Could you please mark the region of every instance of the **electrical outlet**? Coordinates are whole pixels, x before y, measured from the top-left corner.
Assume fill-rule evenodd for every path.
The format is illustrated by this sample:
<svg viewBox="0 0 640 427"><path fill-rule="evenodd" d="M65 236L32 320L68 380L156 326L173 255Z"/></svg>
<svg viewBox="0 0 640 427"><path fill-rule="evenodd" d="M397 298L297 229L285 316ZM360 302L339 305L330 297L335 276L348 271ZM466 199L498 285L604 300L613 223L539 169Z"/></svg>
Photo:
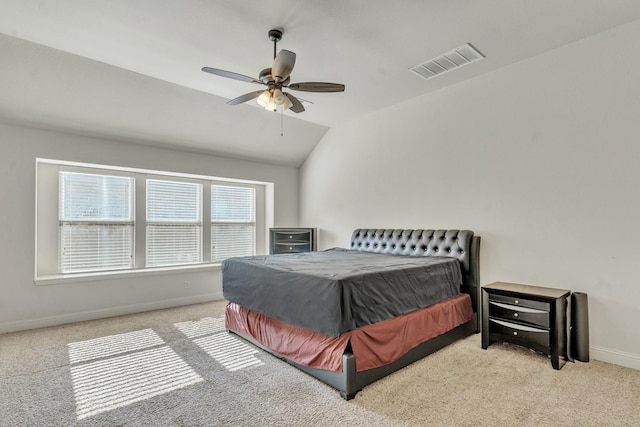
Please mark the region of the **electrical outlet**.
<svg viewBox="0 0 640 427"><path fill-rule="evenodd" d="M184 287L185 289L189 289L191 286L191 282L189 281L185 281L184 283Z"/></svg>

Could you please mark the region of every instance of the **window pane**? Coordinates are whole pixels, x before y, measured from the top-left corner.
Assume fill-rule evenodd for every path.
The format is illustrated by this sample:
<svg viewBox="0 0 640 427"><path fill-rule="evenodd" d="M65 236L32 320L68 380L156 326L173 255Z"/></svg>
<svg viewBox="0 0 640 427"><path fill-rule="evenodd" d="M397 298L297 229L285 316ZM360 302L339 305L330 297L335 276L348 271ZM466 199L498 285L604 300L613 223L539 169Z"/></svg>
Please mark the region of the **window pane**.
<svg viewBox="0 0 640 427"><path fill-rule="evenodd" d="M120 176L70 172L60 172L59 219L59 245L58 268L59 272L66 273L125 269L134 267L133 178Z"/></svg>
<svg viewBox="0 0 640 427"><path fill-rule="evenodd" d="M147 266L151 267L195 263L201 262L201 225L168 225L150 224L147 227L146 239L147 237Z"/></svg>
<svg viewBox="0 0 640 427"><path fill-rule="evenodd" d="M122 220L131 221L133 216L132 189L134 179L127 177L68 172L60 172L60 189L61 193L60 214L60 220L80 220L84 221L91 220L99 221Z"/></svg>
<svg viewBox="0 0 640 427"><path fill-rule="evenodd" d="M60 272L65 273L125 269L133 267L133 225L79 225L63 224L60 228L61 254L59 258L59 266Z"/></svg>
<svg viewBox="0 0 640 427"><path fill-rule="evenodd" d="M230 224L212 223L212 261L221 261L229 257L253 255L255 244L255 226L252 224L245 225L237 224Z"/></svg>
<svg viewBox="0 0 640 427"><path fill-rule="evenodd" d="M201 196L202 188L201 184L180 182L153 180L147 180L147 221L169 222L173 223L180 222L200 222L201 218Z"/></svg>
<svg viewBox="0 0 640 427"><path fill-rule="evenodd" d="M212 261L221 261L229 257L253 255L255 251L255 188L215 185L211 186L211 251Z"/></svg>
<svg viewBox="0 0 640 427"><path fill-rule="evenodd" d="M255 189L243 187L212 185L211 190L211 218L212 222L255 222Z"/></svg>
<svg viewBox="0 0 640 427"><path fill-rule="evenodd" d="M150 267L197 263L202 261L202 225L201 221L202 191L203 184L149 179L147 183L147 221L146 236L147 254L146 265Z"/></svg>

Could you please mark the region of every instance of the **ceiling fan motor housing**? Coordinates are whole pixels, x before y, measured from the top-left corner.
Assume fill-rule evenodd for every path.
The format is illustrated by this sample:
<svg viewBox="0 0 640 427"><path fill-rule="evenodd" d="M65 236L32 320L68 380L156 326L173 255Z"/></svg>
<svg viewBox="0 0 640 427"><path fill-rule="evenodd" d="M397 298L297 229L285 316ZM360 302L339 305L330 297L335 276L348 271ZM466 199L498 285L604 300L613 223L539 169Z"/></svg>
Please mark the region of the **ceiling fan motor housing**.
<svg viewBox="0 0 640 427"><path fill-rule="evenodd" d="M258 77L260 81L266 85L271 86L276 86L280 87L288 85L290 81L290 75L284 80L280 82L276 82L272 75L272 68L266 68L261 71Z"/></svg>
<svg viewBox="0 0 640 427"><path fill-rule="evenodd" d="M265 84L269 84L269 82L274 82L274 81L271 74L272 70L271 68L265 68L260 72L259 76L259 80Z"/></svg>

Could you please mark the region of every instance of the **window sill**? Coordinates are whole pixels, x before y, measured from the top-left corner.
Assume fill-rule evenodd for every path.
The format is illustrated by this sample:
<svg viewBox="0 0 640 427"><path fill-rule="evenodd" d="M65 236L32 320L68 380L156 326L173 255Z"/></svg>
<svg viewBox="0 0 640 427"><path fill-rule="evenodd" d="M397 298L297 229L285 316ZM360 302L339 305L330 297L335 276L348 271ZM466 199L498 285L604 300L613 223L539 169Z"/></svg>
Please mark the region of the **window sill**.
<svg viewBox="0 0 640 427"><path fill-rule="evenodd" d="M211 271L221 270L221 263L207 263L204 264L177 266L115 271L82 273L61 275L40 276L34 279L34 285L41 286L63 284L102 280L114 280L126 278L152 276L156 275L179 274L210 270Z"/></svg>

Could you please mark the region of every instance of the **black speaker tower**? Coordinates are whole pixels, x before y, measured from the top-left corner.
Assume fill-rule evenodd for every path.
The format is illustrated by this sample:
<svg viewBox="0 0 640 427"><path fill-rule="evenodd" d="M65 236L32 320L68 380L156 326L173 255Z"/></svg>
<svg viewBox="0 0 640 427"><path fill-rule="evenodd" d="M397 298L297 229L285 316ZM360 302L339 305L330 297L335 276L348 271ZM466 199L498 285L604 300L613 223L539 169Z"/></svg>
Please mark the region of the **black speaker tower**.
<svg viewBox="0 0 640 427"><path fill-rule="evenodd" d="M571 294L571 352L574 356L576 360L583 362L589 362L589 329L588 306L588 297L586 293L575 292Z"/></svg>

